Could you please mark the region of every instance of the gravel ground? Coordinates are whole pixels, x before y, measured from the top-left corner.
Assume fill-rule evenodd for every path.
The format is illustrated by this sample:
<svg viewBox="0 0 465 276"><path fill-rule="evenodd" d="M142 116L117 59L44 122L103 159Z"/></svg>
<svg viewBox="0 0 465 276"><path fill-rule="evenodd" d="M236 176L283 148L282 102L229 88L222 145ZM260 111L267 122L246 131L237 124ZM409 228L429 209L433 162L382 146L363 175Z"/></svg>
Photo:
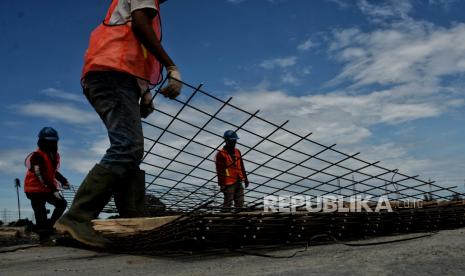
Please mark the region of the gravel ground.
<svg viewBox="0 0 465 276"><path fill-rule="evenodd" d="M435 235L423 238L386 244L356 247L339 244L313 246L291 258L273 258L250 255L226 254L168 257L159 257L108 254L73 248L56 246L52 247L36 247L21 249L11 252L5 252L7 248L0 249L0 275L144 275L305 275L312 274L337 275L465 275L465 228L454 230L442 231ZM384 241L419 236L415 234L361 241L361 243ZM303 248L276 251L266 253L275 256L288 256Z"/></svg>

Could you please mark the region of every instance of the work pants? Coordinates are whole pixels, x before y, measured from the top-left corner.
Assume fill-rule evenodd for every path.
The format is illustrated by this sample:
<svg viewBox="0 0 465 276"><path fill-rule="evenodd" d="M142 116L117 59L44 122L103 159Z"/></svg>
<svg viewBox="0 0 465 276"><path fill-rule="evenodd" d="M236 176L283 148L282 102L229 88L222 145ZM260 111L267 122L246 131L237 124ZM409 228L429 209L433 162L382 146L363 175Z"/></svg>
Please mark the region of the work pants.
<svg viewBox="0 0 465 276"><path fill-rule="evenodd" d="M36 222L36 231L39 235L41 240L49 239L48 238L52 232L52 228L54 224L61 216L64 212L66 208L68 202L63 198L58 198L53 195L53 193L26 193L27 198L30 199L31 203L33 209ZM50 220L47 219L46 203L49 203L55 207Z"/></svg>
<svg viewBox="0 0 465 276"><path fill-rule="evenodd" d="M139 167L144 151L144 137L143 137L139 103L141 92L139 85L136 78L130 74L114 71L101 71L97 72L88 72L83 83L84 93L90 103L99 115L107 129L110 145L99 164L113 172L119 175L123 175L129 171L138 171Z"/></svg>
<svg viewBox="0 0 465 276"><path fill-rule="evenodd" d="M233 202L234 202L234 207L238 208L242 208L244 204L244 190L243 186L241 182L239 182L234 184L225 186L224 190L223 188L224 200L223 207L225 208L229 208L231 207Z"/></svg>

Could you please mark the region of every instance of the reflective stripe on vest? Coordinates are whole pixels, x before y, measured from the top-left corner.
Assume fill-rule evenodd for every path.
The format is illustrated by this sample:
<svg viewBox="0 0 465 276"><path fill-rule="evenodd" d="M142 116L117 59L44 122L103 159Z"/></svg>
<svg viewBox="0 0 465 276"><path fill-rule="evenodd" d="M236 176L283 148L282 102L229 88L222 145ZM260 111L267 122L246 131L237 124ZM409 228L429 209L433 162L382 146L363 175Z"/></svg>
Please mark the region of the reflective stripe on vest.
<svg viewBox="0 0 465 276"><path fill-rule="evenodd" d="M34 168L32 168L30 163L30 159L33 153L32 153L25 159L25 164L27 168L26 176L24 182L24 191L30 193L47 193L51 192L51 189L45 186L37 177L34 172ZM55 178L56 171L58 170L60 163L60 156L57 152L57 164L55 169L52 162L52 161L47 153L37 149L36 153L40 154L45 161L46 173L42 176L46 182L54 184L58 189L58 185Z"/></svg>
<svg viewBox="0 0 465 276"><path fill-rule="evenodd" d="M224 158L226 161L224 175L225 173L225 185L231 185L237 183L238 180L243 182L244 178L242 171L241 162L241 156L240 152L236 147L235 150L235 162L230 155L225 149L221 149L219 152Z"/></svg>
<svg viewBox="0 0 465 276"><path fill-rule="evenodd" d="M87 73L91 71L118 71L128 73L135 76L140 79L149 81L153 86L161 81L161 76L162 66L154 56L148 53L144 46L140 43L132 30L132 23L128 21L122 24L111 25L111 19L115 10L118 5L120 0L113 0L103 23L98 26L91 34L88 48L85 55L84 67L81 78L84 78ZM153 0L157 9L157 15L152 21L153 28L160 41L161 39L161 28L159 12L159 0Z"/></svg>

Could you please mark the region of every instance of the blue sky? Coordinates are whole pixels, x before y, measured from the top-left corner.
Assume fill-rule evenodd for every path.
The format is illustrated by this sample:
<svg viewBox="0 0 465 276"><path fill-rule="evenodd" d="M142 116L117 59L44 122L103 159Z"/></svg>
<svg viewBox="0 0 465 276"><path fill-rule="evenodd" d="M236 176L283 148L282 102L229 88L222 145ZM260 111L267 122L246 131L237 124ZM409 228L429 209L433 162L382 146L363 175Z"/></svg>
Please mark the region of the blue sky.
<svg viewBox="0 0 465 276"><path fill-rule="evenodd" d="M205 83L205 89L221 97L234 96L233 102L251 110L260 109L263 116L279 122L290 119L292 129L314 131L314 138L326 144L338 143L342 149L351 152L361 151L366 159L382 160L383 164L434 180L442 186L458 185L462 191L465 177L465 103L464 99L465 69L465 1L443 0L356 1L328 0L170 0L162 6L163 44L179 67L184 80L191 83ZM87 46L89 33L103 19L109 1L22 1L4 0L0 12L0 62L1 94L0 125L3 129L0 146L0 209L15 209L16 202L13 178L24 178L23 158L35 149L36 135L42 126L53 126L61 133L60 150L63 157L62 172L75 185L79 185L87 170L101 157L107 143L104 129L97 116L82 95L79 81L84 52ZM22 195L23 209L30 209L28 200Z"/></svg>

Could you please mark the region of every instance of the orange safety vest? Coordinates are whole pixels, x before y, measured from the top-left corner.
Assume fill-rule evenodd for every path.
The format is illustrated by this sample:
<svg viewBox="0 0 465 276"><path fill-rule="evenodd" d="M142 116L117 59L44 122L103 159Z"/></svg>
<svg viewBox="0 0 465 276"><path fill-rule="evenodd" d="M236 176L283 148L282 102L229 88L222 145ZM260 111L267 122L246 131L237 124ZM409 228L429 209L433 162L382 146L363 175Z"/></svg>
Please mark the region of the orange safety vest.
<svg viewBox="0 0 465 276"><path fill-rule="evenodd" d="M33 154L36 153L40 154L45 161L46 171L45 175L42 175L42 177L46 183L53 183L58 189L58 184L55 178L55 175L59 167L60 163L60 156L57 152L57 164L54 168L52 161L47 153L37 148L36 152L29 154L26 158L25 163L27 170L24 182L24 191L28 193L50 193L52 190L44 185L38 178L35 174L34 171L30 163L30 159Z"/></svg>
<svg viewBox="0 0 465 276"><path fill-rule="evenodd" d="M123 24L111 25L110 20L118 5L119 0L113 0L104 21L91 33L89 46L86 52L83 70L81 78L84 78L89 71L118 71L128 73L140 79L146 80L153 85L158 84L161 80L162 65L153 55L149 53L135 35L132 29L132 22L128 21ZM159 0L153 0L157 9L157 15L152 22L154 31L161 42L161 27L159 11Z"/></svg>
<svg viewBox="0 0 465 276"><path fill-rule="evenodd" d="M236 183L239 181L244 181L245 177L243 174L243 170L241 160L241 154L239 150L235 147L235 160L233 160L229 153L224 149L219 150L216 156L216 162L218 178L219 178L219 185L231 185ZM227 161L225 163L219 162L220 155L222 159ZM224 183L222 183L224 178Z"/></svg>

